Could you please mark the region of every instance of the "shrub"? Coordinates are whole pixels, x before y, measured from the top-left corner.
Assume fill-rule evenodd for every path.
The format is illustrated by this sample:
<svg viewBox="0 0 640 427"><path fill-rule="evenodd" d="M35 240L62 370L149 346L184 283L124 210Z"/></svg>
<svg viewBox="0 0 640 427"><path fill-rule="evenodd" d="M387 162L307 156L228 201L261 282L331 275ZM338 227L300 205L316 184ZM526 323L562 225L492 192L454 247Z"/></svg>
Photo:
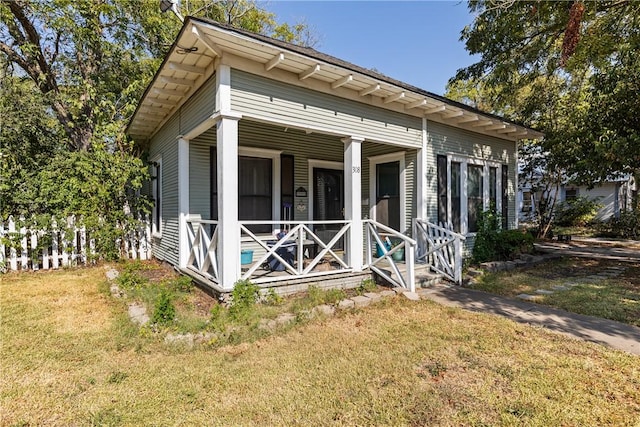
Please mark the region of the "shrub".
<svg viewBox="0 0 640 427"><path fill-rule="evenodd" d="M159 325L165 325L172 322L175 318L176 314L176 310L173 301L173 295L170 290L165 289L161 291L155 304L152 322Z"/></svg>
<svg viewBox="0 0 640 427"><path fill-rule="evenodd" d="M346 298L346 294L344 290L335 288L333 289L329 289L325 291L324 303L328 304L335 304L342 300Z"/></svg>
<svg viewBox="0 0 640 427"><path fill-rule="evenodd" d="M248 280L240 280L235 283L234 288L231 294L232 299L229 313L233 318L238 319L246 317L260 298L259 287Z"/></svg>
<svg viewBox="0 0 640 427"><path fill-rule="evenodd" d="M523 232L519 230L503 230L498 235L496 251L498 259L503 260L512 259L521 254L530 253L533 251L534 236L528 232Z"/></svg>
<svg viewBox="0 0 640 427"><path fill-rule="evenodd" d="M506 260L512 259L521 254L532 252L534 239L530 232L518 230L500 230L501 219L494 211L486 211L481 214L479 219L478 230L475 241L473 251L473 262L478 263L489 261Z"/></svg>
<svg viewBox="0 0 640 427"><path fill-rule="evenodd" d="M360 295L361 295L367 292L372 292L376 290L377 286L374 280L370 278L368 278L361 281L360 285L356 288L356 292Z"/></svg>
<svg viewBox="0 0 640 427"><path fill-rule="evenodd" d="M598 235L606 237L615 237L633 239L640 239L640 211L623 211L618 218L611 218L610 220L596 224L596 228Z"/></svg>
<svg viewBox="0 0 640 427"><path fill-rule="evenodd" d="M585 226L594 219L598 210L603 206L596 201L596 200L585 197L577 197L576 199L561 203L556 212L555 223L560 226L568 227L575 226Z"/></svg>

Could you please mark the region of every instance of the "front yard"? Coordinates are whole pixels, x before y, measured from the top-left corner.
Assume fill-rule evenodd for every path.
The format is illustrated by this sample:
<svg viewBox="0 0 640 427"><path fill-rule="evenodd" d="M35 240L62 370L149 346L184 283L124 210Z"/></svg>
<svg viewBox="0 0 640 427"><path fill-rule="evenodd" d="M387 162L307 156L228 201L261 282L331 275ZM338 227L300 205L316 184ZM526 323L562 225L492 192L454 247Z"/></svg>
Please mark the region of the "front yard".
<svg viewBox="0 0 640 427"><path fill-rule="evenodd" d="M633 325L640 326L640 265L624 262L578 258L561 258L528 268L483 275L472 288L513 298L522 294L534 295L537 302L581 314L605 318ZM607 276L605 272L617 270L619 274ZM550 294L535 294L540 291L554 292Z"/></svg>
<svg viewBox="0 0 640 427"><path fill-rule="evenodd" d="M2 383L0 397L3 425L457 425L636 425L640 415L640 365L637 357L491 316L443 307L427 301L411 302L397 297L362 310L344 312L334 317L302 322L250 341L216 347L204 344L189 348L164 344L163 337L148 328L137 329L128 319L124 303L105 292L105 268L97 268L3 276L0 286Z"/></svg>

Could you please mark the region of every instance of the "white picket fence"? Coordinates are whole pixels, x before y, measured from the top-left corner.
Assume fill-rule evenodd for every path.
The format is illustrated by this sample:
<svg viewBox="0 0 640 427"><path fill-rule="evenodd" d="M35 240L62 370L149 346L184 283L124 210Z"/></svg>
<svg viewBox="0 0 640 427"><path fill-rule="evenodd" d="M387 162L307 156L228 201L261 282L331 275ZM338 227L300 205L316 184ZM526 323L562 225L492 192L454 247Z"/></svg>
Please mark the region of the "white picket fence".
<svg viewBox="0 0 640 427"><path fill-rule="evenodd" d="M76 220L73 216L67 219L65 229L73 231L68 233L56 226L56 221L52 221L53 226L51 230L32 229L20 224L24 224L23 216L16 222L11 215L5 223L0 218L0 271L17 271L51 269L89 264L96 254L95 249L95 242L83 226L76 226ZM123 246L124 258L145 260L151 258L151 233L148 219L137 229L128 233L123 241L118 240L117 244ZM38 242L47 242L47 244L39 246Z"/></svg>

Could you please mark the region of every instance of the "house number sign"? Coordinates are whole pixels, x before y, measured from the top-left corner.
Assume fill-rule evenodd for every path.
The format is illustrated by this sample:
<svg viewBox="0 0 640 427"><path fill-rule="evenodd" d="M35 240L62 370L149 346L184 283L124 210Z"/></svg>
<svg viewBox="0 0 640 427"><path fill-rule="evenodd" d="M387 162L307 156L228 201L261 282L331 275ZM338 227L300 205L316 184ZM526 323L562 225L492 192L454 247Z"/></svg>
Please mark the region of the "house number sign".
<svg viewBox="0 0 640 427"><path fill-rule="evenodd" d="M359 166L353 166L352 169L352 173L357 174L359 174L361 171L361 167Z"/></svg>

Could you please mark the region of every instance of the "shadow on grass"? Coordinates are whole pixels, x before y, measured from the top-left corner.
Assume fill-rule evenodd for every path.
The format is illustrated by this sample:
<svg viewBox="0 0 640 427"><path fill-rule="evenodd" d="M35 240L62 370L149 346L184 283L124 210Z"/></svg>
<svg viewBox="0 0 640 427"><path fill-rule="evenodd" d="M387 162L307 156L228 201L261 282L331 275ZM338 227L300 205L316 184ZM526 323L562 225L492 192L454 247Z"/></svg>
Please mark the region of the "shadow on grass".
<svg viewBox="0 0 640 427"><path fill-rule="evenodd" d="M481 291L457 287L450 288L442 288L432 294L433 300L458 306L473 311L496 314L507 317L515 321L532 325L563 333L589 341L604 344L640 355L640 328L611 320L573 313L564 310L501 296L494 295Z"/></svg>

